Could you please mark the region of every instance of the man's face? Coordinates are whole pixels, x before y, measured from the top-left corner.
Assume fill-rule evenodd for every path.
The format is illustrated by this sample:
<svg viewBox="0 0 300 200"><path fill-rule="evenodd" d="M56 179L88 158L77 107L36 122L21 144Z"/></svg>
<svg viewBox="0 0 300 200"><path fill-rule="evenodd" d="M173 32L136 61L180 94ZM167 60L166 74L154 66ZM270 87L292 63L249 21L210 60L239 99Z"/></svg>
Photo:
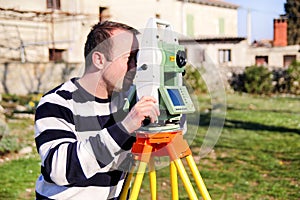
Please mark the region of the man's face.
<svg viewBox="0 0 300 200"><path fill-rule="evenodd" d="M132 83L136 73L136 57L138 50L138 42L135 36L131 33L127 31L121 30L114 30L112 34L112 39L113 47L111 53L110 60L108 64L103 73L103 77L107 84L110 90L119 91L127 91Z"/></svg>

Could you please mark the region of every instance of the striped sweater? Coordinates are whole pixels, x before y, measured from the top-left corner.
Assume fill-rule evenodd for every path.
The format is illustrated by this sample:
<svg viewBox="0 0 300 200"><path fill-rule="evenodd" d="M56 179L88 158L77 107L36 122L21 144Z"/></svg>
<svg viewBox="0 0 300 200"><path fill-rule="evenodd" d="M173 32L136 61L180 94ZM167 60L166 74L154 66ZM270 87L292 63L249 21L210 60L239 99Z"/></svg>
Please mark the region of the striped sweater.
<svg viewBox="0 0 300 200"><path fill-rule="evenodd" d="M120 122L121 119L125 117L125 113L119 109L122 104L122 98L102 99L97 98L88 93L78 84L75 77L45 94L40 101L36 111L35 122L35 139L38 152L41 158L41 174L36 183L36 195L37 199L82 199L86 200L91 199L117 199L121 191L127 169L130 159L128 159L130 149L135 139L126 132Z"/></svg>

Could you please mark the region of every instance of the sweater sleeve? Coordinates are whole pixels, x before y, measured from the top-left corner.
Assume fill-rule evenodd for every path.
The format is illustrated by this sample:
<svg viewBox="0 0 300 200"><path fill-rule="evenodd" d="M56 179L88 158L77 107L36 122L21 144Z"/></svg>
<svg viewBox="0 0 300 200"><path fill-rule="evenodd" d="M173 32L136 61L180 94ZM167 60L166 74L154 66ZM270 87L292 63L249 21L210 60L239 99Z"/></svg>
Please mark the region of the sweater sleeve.
<svg viewBox="0 0 300 200"><path fill-rule="evenodd" d="M56 96L55 98L51 98L47 97L42 99L36 111L35 120L35 138L37 149L42 161L41 171L46 181L65 186L74 185L82 186L86 182L90 182L97 173L107 173L113 170L111 168L113 160L122 152L131 148L134 141L134 137L130 136L125 130L120 123L116 123L113 125L96 131L85 139L78 139L78 134L75 129L74 114L65 99Z"/></svg>

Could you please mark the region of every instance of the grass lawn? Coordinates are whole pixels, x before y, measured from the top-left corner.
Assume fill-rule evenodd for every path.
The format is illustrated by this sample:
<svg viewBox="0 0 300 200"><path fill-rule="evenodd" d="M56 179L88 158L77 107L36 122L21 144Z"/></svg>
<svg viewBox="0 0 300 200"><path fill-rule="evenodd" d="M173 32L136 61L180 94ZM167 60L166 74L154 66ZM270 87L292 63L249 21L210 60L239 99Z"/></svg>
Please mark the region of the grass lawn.
<svg viewBox="0 0 300 200"><path fill-rule="evenodd" d="M13 138L17 138L18 143L16 148L21 149L24 147L32 147L33 153L27 154L22 155L16 152L12 152L1 157L0 161L0 172L1 176L0 183L0 199L6 200L21 199L35 199L34 193L35 181L40 171L40 162L39 157L35 150L34 143L33 120L29 119L8 119L8 125L10 132L6 137Z"/></svg>
<svg viewBox="0 0 300 200"><path fill-rule="evenodd" d="M234 199L241 200L246 199L293 200L300 199L300 97L256 97L247 95L229 94L227 97L227 111L225 123L220 137L213 150L206 156L199 160L199 151L208 127L210 116L206 112L201 113L200 121L197 135L191 145L192 150L204 181L212 199ZM34 191L34 184L39 172L39 160L35 151L31 155L27 155L20 158L2 162L0 165L0 172L1 176L0 183L0 199L33 199ZM32 145L33 137L32 122L27 120L16 122L15 120L10 123L13 134L18 135L22 142ZM158 195L160 200L170 199L170 189L169 173L168 166L157 171L157 179ZM148 176L146 175L139 195L140 199L150 199L150 189ZM180 199L187 199L187 195L179 179ZM211 108L208 101L203 98L200 102L202 110ZM28 131L23 132L27 123Z"/></svg>

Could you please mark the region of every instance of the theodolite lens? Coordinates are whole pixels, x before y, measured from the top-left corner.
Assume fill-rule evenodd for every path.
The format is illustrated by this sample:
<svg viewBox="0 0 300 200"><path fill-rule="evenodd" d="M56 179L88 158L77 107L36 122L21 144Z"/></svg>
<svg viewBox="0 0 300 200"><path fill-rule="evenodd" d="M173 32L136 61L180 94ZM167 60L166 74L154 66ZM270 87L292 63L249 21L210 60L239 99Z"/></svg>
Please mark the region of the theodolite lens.
<svg viewBox="0 0 300 200"><path fill-rule="evenodd" d="M176 62L178 66L179 68L180 66L180 68L185 66L187 62L186 58L186 54L185 51L179 50L176 55Z"/></svg>

